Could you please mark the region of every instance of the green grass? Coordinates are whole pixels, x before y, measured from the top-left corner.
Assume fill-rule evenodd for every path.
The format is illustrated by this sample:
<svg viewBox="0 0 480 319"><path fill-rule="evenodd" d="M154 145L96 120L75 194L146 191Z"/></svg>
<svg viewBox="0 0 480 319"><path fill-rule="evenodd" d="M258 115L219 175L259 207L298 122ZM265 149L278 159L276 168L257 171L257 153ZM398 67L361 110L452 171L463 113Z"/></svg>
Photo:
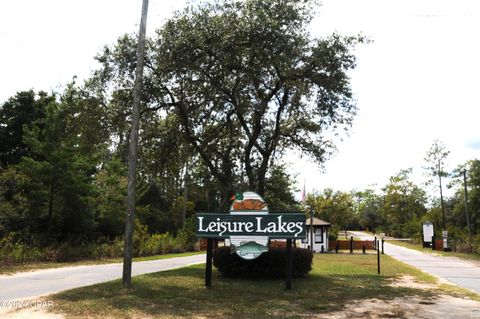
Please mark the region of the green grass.
<svg viewBox="0 0 480 319"><path fill-rule="evenodd" d="M64 292L50 297L55 303L54 312L64 313L66 317L113 318L142 318L146 317L163 318L193 317L198 318L303 318L340 309L358 300L374 298L385 300L390 300L396 297L416 295L429 300L438 293L434 290L422 290L410 288L389 286L392 280L402 275L410 275L423 282L436 282L435 278L387 256L382 256L382 274L377 276L376 255L351 254L316 254L312 272L304 278L294 278L292 291L285 291L285 282L281 280L265 280L257 281L223 278L217 271L213 271L213 288L204 288L204 265L200 265L168 271L134 277L132 281L133 287L129 290L123 288L119 280Z"/></svg>
<svg viewBox="0 0 480 319"><path fill-rule="evenodd" d="M106 259L84 260L72 262L45 262L27 263L23 265L14 265L10 266L0 265L0 274L5 274L10 275L15 273L36 270L45 269L66 267L86 265L95 265L113 263L119 263L123 262L123 258L110 258ZM184 257L198 254L202 254L206 252L188 252L184 253L179 253L158 255L143 257L137 257L132 260L134 261L143 261L163 259L178 257Z"/></svg>
<svg viewBox="0 0 480 319"><path fill-rule="evenodd" d="M423 248L421 244L414 244L410 242L404 241L397 241L394 240L390 241L386 241L389 243L400 246L412 249L429 254L445 256L456 257L468 260L475 260L480 261L480 255L476 254L464 253L454 252L452 251L446 252L438 250L433 250L430 248Z"/></svg>

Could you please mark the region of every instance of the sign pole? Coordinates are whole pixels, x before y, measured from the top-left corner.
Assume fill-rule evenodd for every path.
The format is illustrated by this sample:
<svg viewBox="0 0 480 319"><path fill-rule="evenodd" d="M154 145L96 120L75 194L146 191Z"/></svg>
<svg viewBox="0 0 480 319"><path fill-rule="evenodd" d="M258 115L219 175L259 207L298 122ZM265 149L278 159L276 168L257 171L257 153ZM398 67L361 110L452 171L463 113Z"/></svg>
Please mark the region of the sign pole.
<svg viewBox="0 0 480 319"><path fill-rule="evenodd" d="M310 211L310 246L312 252L314 252L313 236L313 232L314 228L313 229L314 212L312 208Z"/></svg>
<svg viewBox="0 0 480 319"><path fill-rule="evenodd" d="M292 239L287 239L286 242L286 259L287 257L286 264L286 290L291 290L292 288L292 243Z"/></svg>
<svg viewBox="0 0 480 319"><path fill-rule="evenodd" d="M209 238L207 240L207 246L206 261L205 280L205 286L207 287L211 287L212 277L212 265L213 245L213 239Z"/></svg>

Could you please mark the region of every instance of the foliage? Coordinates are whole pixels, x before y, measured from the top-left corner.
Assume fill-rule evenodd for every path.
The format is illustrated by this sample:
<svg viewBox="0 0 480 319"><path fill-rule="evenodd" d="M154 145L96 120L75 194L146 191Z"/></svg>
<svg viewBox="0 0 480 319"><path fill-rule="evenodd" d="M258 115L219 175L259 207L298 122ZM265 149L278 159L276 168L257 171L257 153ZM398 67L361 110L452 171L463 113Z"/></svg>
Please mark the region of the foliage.
<svg viewBox="0 0 480 319"><path fill-rule="evenodd" d="M455 188L455 193L447 202L450 214L447 215L449 226L448 231L457 234L457 238L465 242L469 243L468 229L467 210L470 224L470 233L472 237L472 245L476 245L474 237L479 234L480 226L480 160L475 159L458 166L453 175L453 180L450 186ZM465 169L466 185L462 174ZM468 198L467 207L465 205Z"/></svg>
<svg viewBox="0 0 480 319"><path fill-rule="evenodd" d="M35 214L38 222L36 226L43 229L38 229L37 233L42 232L45 240L54 239L62 241L67 240L81 240L90 236L94 226L91 205L89 198L93 195L92 176L95 171L95 158L84 154L81 150L76 136L71 136L65 119L67 112L62 104L50 103L47 108L45 122L43 127L35 125L30 129L25 129L25 141L32 151L32 157L23 157L18 167L19 171L27 176L29 183L25 187L30 206L31 215Z"/></svg>
<svg viewBox="0 0 480 319"><path fill-rule="evenodd" d="M1 105L0 110L0 168L5 168L10 165L18 164L22 156L31 155L29 146L24 141L24 128L30 128L34 125L42 125L45 118L46 106L55 101L55 96L42 92L36 94L32 90L19 92L13 97Z"/></svg>
<svg viewBox="0 0 480 319"><path fill-rule="evenodd" d="M177 239L184 245L185 249L190 250L194 250L197 239L195 233L195 219L192 215L192 217L186 219L185 226L177 232Z"/></svg>
<svg viewBox="0 0 480 319"><path fill-rule="evenodd" d="M353 196L350 193L338 191L334 191L333 189L327 188L323 192L314 195L310 194L307 196L306 205L314 210L317 217L326 221L330 222L333 226L332 232L335 232L341 229L352 229L357 228L358 217L354 208Z"/></svg>
<svg viewBox="0 0 480 319"><path fill-rule="evenodd" d="M79 243L62 242L49 246L44 247L28 246L24 243L15 239L15 234L11 233L0 240L0 265L16 265L43 262L68 262L84 260L101 260L107 258L119 258L123 257L124 242L122 237L118 237L113 240L102 240ZM146 227L137 223L134 239L134 251L135 257L141 257L183 252L189 251L193 251L197 248L195 244L196 238L193 242L191 236L181 232L176 237L169 233L161 234L148 234Z"/></svg>
<svg viewBox="0 0 480 319"><path fill-rule="evenodd" d="M382 196L378 195L372 189L367 189L363 191L358 191L353 194L356 202L357 202L357 212L360 226L368 230L373 230L378 229L383 226L385 222L381 213L381 209L383 205L383 200Z"/></svg>
<svg viewBox="0 0 480 319"><path fill-rule="evenodd" d="M400 170L400 172L390 178L388 183L383 190L385 194L383 202L382 213L384 221L383 230L388 233L394 236L402 237L419 236L418 230L421 226L420 219L426 212L426 195L425 191L413 183L410 179L411 169Z"/></svg>
<svg viewBox="0 0 480 319"><path fill-rule="evenodd" d="M104 163L95 176L92 182L94 187L94 199L92 205L95 212L96 220L96 231L108 238L114 238L123 234L125 224L126 198L127 181L126 174L126 168L116 156L110 160Z"/></svg>
<svg viewBox="0 0 480 319"><path fill-rule="evenodd" d="M326 132L338 133L337 128L348 127L355 113L347 71L355 67L355 59L351 51L354 45L363 39L336 35L323 39L312 39L306 30L312 16L314 3L310 1L269 1L249 0L218 3L204 3L178 13L166 23L148 43L146 61L144 102L146 106L144 119L149 123L159 115L158 109L166 110L178 125L190 151L201 159L202 163L221 186L222 206L226 206L235 186L243 183L240 171L244 172L249 189L264 195L269 165L288 148L297 148L322 163L331 151L334 144L326 136ZM132 97L126 93L131 88L134 68L134 38L127 36L120 38L114 48L107 48L97 57L103 67L96 74L96 82L105 90L113 88L112 107L121 110L123 105L129 105Z"/></svg>
<svg viewBox="0 0 480 319"><path fill-rule="evenodd" d="M246 260L231 252L229 247L220 247L214 251L213 258L213 264L219 271L223 275L227 277L240 278L260 278L264 279L275 278L284 278L286 270L286 248L270 248L269 251L264 253L255 259L251 260ZM293 277L304 276L312 269L313 254L310 250L292 247L293 271Z"/></svg>
<svg viewBox="0 0 480 319"><path fill-rule="evenodd" d="M298 209L298 204L294 197L294 194L298 193L298 189L295 188L294 181L287 171L286 166L284 165L276 165L272 167L270 172L267 177L265 188L265 194L264 199L268 204L270 212L281 211L290 211Z"/></svg>
<svg viewBox="0 0 480 319"><path fill-rule="evenodd" d="M429 183L433 183L433 178L438 177L438 178L445 177L449 175L445 170L446 160L450 152L447 150L445 145L441 141L437 139L433 143L430 148L427 152L425 157L425 161L427 165L425 168L427 173L430 177Z"/></svg>
<svg viewBox="0 0 480 319"><path fill-rule="evenodd" d="M445 162L450 152L447 150L445 145L439 140L435 140L428 151L425 158L427 165L425 168L427 172L427 175L431 178L426 182L429 184L433 184L433 179L438 177L438 183L440 198L440 204L442 211L442 225L443 229L446 229L446 225L445 208L443 194L442 181L442 177L447 177L449 174L445 170Z"/></svg>

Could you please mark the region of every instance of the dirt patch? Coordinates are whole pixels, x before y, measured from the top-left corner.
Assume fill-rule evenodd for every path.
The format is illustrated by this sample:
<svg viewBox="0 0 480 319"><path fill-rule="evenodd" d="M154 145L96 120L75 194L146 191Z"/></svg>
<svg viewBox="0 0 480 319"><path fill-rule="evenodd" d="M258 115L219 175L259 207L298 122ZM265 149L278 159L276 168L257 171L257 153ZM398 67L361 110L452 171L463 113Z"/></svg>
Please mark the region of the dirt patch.
<svg viewBox="0 0 480 319"><path fill-rule="evenodd" d="M416 318L435 319L442 318L446 319L461 318L476 318L480 319L480 303L469 299L453 297L445 295L442 295L433 299L426 300L421 298L413 297L398 298L388 301L384 301L376 299L367 300L348 306L344 310L332 313L315 316L317 318L337 319L344 318L369 318L373 319L380 318Z"/></svg>
<svg viewBox="0 0 480 319"><path fill-rule="evenodd" d="M64 319L65 317L61 314L56 314L49 312L45 309L28 308L26 309L18 310L9 312L5 314L2 314L2 318L5 319L34 319L32 318L39 319Z"/></svg>
<svg viewBox="0 0 480 319"><path fill-rule="evenodd" d="M429 283L421 282L416 281L414 277L409 275L405 275L395 279L390 285L390 286L395 287L402 287L407 288L420 289L425 290L438 288L438 286L437 285L433 283Z"/></svg>
<svg viewBox="0 0 480 319"><path fill-rule="evenodd" d="M442 294L432 298L412 297L398 297L388 301L376 299L370 299L362 301L347 306L344 310L315 316L317 318L338 319L343 318L366 318L370 319L383 318L416 318L435 319L439 318L450 319L459 318L480 319L480 302L475 301L468 298L462 298ZM396 279L391 285L393 287L404 287L423 290L429 290L438 288L437 284L419 282L415 281L414 277L406 275Z"/></svg>

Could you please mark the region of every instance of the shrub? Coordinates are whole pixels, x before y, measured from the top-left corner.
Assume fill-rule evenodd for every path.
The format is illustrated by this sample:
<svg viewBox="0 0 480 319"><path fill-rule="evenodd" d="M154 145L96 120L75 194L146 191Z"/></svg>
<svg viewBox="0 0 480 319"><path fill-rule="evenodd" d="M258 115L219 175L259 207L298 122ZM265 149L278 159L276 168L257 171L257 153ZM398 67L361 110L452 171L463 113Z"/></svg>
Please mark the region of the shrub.
<svg viewBox="0 0 480 319"><path fill-rule="evenodd" d="M263 279L284 278L286 266L286 248L270 248L268 252L264 253L257 258L252 260L246 260L231 252L229 247L220 247L213 252L213 265L225 276L235 278ZM312 268L313 253L309 250L300 248L292 248L293 270L293 276L298 277L306 275Z"/></svg>

